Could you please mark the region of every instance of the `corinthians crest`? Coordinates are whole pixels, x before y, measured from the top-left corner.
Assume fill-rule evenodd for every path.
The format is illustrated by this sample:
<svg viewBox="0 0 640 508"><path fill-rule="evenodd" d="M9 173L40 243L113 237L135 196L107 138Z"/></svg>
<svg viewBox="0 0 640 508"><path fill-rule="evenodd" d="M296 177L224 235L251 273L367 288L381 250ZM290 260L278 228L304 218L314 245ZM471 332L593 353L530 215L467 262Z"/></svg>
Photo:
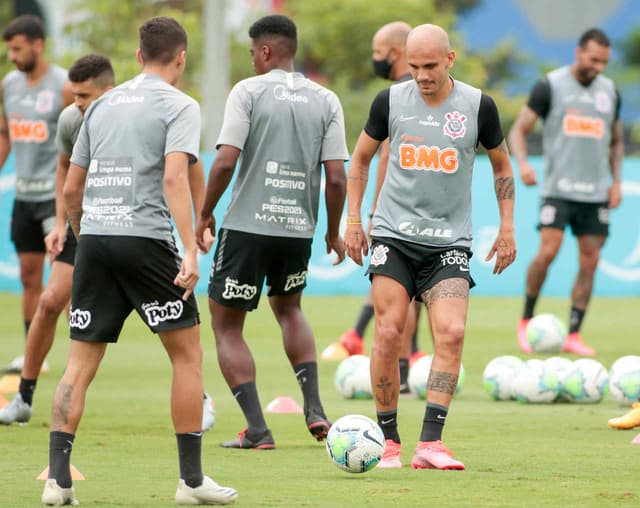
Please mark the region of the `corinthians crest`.
<svg viewBox="0 0 640 508"><path fill-rule="evenodd" d="M466 123L467 118L466 116L457 111L449 112L444 115L447 120L443 127L444 134L452 139L460 138L464 136L466 132L465 121Z"/></svg>

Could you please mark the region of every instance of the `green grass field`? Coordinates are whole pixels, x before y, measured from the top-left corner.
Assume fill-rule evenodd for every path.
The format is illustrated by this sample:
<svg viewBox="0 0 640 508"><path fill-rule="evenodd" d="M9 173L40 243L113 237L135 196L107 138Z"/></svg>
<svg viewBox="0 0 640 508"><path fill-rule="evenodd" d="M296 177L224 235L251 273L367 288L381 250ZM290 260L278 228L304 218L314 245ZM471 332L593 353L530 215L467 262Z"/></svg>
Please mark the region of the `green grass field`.
<svg viewBox="0 0 640 508"><path fill-rule="evenodd" d="M226 451L218 443L235 435L245 423L219 372L206 302L202 299L205 385L216 401L217 422L203 441L203 462L206 473L240 491L237 506L336 507L340 506L537 507L605 507L640 506L640 446L629 444L638 431L614 431L606 426L607 419L627 411L609 399L595 405L558 404L533 406L491 401L482 388L481 374L488 360L502 354L518 354L513 329L521 307L520 299L473 298L471 304L463 362L467 372L466 384L453 403L443 440L467 466L466 472L415 471L408 467L398 470L374 470L361 476L344 473L330 463L323 445L316 443L306 431L302 415L266 415L278 448L272 451ZM86 410L75 441L72 462L88 479L74 483L82 506L115 507L172 506L178 475L176 447L169 415L169 363L157 338L148 331L137 316L130 317L118 345L111 346L88 394ZM43 483L34 479L47 464L50 404L53 392L63 370L68 346L66 325L61 319L56 342L49 358L52 373L41 377L36 394L34 418L25 426L0 427L0 507L39 507ZM594 299L582 331L598 352L597 358L608 367L619 356L638 353L638 314L640 299ZM265 302L248 318L246 332L256 359L262 406L278 396L287 395L301 401L297 384L281 347L278 329ZM335 340L352 323L362 299L353 297L306 297L305 310L316 334L319 351ZM0 295L3 318L0 322L0 363L8 362L23 349L18 296ZM336 363L320 362L321 392L328 415L334 419L350 412L375 416L373 401L343 401L332 385ZM404 463L408 465L418 438L425 402L402 398L399 411ZM565 320L569 309L566 300L542 299L538 312L555 312ZM420 334L422 348L430 351L424 317Z"/></svg>

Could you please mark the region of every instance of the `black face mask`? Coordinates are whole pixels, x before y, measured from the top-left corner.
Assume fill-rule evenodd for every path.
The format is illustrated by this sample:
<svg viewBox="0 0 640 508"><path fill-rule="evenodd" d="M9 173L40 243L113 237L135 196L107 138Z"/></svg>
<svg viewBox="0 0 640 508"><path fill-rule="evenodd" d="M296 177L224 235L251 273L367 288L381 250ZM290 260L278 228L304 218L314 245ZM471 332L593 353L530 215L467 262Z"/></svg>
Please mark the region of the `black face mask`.
<svg viewBox="0 0 640 508"><path fill-rule="evenodd" d="M390 76L393 65L387 61L390 51L385 58L381 60L372 59L372 63L374 75L375 75L384 79L390 79Z"/></svg>

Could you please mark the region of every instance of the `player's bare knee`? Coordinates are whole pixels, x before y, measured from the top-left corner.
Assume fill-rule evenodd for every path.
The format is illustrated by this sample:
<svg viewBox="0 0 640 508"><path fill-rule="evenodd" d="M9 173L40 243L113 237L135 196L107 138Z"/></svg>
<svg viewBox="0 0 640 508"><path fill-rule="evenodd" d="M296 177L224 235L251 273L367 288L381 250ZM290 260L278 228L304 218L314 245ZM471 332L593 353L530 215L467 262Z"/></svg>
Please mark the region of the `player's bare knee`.
<svg viewBox="0 0 640 508"><path fill-rule="evenodd" d="M41 294L38 303L39 310L49 316L59 316L65 308L68 302L68 298L65 298L58 292L47 287Z"/></svg>

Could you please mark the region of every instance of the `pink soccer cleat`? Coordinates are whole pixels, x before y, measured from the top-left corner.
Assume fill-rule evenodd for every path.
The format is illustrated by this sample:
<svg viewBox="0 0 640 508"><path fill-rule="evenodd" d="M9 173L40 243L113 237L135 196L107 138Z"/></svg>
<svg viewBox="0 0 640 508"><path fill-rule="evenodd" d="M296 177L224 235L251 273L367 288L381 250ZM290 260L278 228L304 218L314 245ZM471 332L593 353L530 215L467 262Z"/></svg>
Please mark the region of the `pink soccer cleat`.
<svg viewBox="0 0 640 508"><path fill-rule="evenodd" d="M411 463L412 468L417 469L461 470L465 469L464 464L454 459L451 451L439 440L437 441L420 441L417 447Z"/></svg>
<svg viewBox="0 0 640 508"><path fill-rule="evenodd" d="M351 329L346 332L340 337L340 344L348 351L349 355L365 355L365 350L364 341L362 337L357 333L355 329Z"/></svg>
<svg viewBox="0 0 640 508"><path fill-rule="evenodd" d="M400 460L401 449L401 445L390 439L386 439L385 442L385 450L382 458L376 467L381 468L402 468L402 464Z"/></svg>
<svg viewBox="0 0 640 508"><path fill-rule="evenodd" d="M595 350L584 342L579 331L568 334L568 335L563 345L562 350L564 352L568 352L576 354L582 356L595 356Z"/></svg>
<svg viewBox="0 0 640 508"><path fill-rule="evenodd" d="M517 331L518 345L521 351L525 353L532 353L533 351L531 346L527 338L526 329L530 319L519 319L517 327Z"/></svg>

